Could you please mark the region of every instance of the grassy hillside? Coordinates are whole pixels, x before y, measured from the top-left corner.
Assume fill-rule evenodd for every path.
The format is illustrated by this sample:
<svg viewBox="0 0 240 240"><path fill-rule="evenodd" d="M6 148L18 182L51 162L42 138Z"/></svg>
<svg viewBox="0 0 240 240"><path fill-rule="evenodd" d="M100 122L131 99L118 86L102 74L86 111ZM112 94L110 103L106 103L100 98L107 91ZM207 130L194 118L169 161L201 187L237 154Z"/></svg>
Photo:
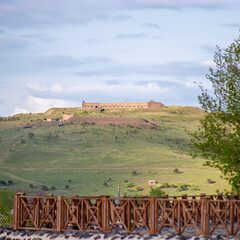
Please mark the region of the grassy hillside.
<svg viewBox="0 0 240 240"><path fill-rule="evenodd" d="M189 147L190 133L195 130L203 113L200 109L191 107L179 107L173 106L165 109L149 111L145 109L107 110L102 113L93 111L86 112L79 108L61 109L53 108L42 114L17 115L18 120L1 122L0 127L0 180L4 181L0 188L23 190L33 192L42 191L56 195L76 195L116 195L118 185L121 185L121 194L130 195L140 194L145 196L149 191L148 180L158 180L158 187L165 186L164 191L170 195L193 194L205 193L214 194L217 188L221 191L230 187L220 176L220 172L215 169L202 166L204 160L199 158L193 159L189 156ZM74 125L69 124L61 127L52 124L36 125L32 128L25 129L19 124L42 122L45 117L61 117L63 113L78 116L105 116L112 115L116 116L141 117L159 124L159 129L145 129L125 128L109 126L105 127L84 124ZM175 173L177 168L180 173Z"/></svg>

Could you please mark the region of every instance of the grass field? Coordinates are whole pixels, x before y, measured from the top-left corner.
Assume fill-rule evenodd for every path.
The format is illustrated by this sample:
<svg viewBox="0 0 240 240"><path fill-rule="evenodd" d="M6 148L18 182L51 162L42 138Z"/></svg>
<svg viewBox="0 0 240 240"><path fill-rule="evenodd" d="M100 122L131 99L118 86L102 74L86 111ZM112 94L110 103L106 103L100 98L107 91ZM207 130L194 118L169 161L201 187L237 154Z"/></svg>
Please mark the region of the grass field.
<svg viewBox="0 0 240 240"><path fill-rule="evenodd" d="M200 109L188 107L169 107L161 110L108 110L103 113L95 112L86 112L80 109L51 109L44 114L36 114L18 115L19 119L11 122L7 121L0 124L0 180L7 182L12 180L13 184L0 185L1 188L36 192L48 189L45 193L51 193L55 195L116 195L118 185L120 185L122 194L133 196L137 194L148 195L149 189L148 180L158 180L158 188L163 185L168 186L163 189L168 195L195 194L201 193L214 194L218 188L221 191L230 188L226 181L220 177L220 172L215 169L202 166L204 160L199 158L193 159L189 156L189 149L190 133L195 130L203 114ZM160 129L143 129L112 127L103 127L91 125L67 125L60 127L51 125L34 127L30 129L21 128L20 124L35 122L42 122L44 118L51 116L60 117L63 112L76 115L87 115L91 116L102 115L109 115L135 117L142 117L159 124ZM179 173L174 173L175 168L179 169Z"/></svg>

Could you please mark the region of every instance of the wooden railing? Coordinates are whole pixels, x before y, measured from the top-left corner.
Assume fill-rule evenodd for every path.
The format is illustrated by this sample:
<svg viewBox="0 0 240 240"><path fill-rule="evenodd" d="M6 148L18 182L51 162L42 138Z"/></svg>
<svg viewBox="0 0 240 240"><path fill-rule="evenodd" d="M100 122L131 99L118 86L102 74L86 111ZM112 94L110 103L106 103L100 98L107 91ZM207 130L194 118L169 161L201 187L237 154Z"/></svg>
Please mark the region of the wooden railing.
<svg viewBox="0 0 240 240"><path fill-rule="evenodd" d="M35 196L26 196L23 194L17 194L14 196L13 217L13 229L59 231L101 231L108 232L115 228L119 228L120 231L131 233L137 232L146 233L160 233L165 229L171 229L177 234L182 234L190 228L195 230L197 234L206 235L213 234L216 229L224 229L226 234L235 235L240 231L240 201L237 195L233 196L197 196L188 197L185 195L181 197L136 197L138 198L128 197L118 198L105 196L95 197L64 197L60 196L56 197L52 196L43 197Z"/></svg>

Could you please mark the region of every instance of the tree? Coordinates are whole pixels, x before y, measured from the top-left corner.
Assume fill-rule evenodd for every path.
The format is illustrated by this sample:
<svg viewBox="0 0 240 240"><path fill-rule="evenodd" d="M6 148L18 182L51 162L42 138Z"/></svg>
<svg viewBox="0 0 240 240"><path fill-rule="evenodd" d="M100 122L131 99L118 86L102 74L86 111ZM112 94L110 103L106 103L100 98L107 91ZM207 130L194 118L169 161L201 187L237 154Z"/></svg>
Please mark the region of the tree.
<svg viewBox="0 0 240 240"><path fill-rule="evenodd" d="M156 188L150 187L149 196L158 197L163 196L161 195L167 194L165 192L158 188Z"/></svg>
<svg viewBox="0 0 240 240"><path fill-rule="evenodd" d="M225 49L221 49L217 46L214 58L215 67L209 69L209 73L205 77L211 82L212 90L205 89L201 86L201 94L198 98L202 108L205 112L204 118L200 121L200 125L197 131L193 135L192 144L193 156L199 155L202 157L207 158L206 165L217 168L223 173L225 179L227 179L232 186L232 191L240 193L240 37Z"/></svg>

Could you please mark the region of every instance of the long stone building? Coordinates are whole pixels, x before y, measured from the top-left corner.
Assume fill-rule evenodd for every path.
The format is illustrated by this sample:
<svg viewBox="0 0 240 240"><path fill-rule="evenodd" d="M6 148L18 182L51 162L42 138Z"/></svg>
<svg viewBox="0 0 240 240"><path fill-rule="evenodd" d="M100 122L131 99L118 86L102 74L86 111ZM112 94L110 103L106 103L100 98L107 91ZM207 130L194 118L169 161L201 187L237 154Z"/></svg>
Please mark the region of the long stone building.
<svg viewBox="0 0 240 240"><path fill-rule="evenodd" d="M165 108L165 105L159 102L156 102L151 100L148 102L112 102L104 103L90 102L88 103L84 101L82 101L82 108L85 109L96 109L115 108Z"/></svg>

